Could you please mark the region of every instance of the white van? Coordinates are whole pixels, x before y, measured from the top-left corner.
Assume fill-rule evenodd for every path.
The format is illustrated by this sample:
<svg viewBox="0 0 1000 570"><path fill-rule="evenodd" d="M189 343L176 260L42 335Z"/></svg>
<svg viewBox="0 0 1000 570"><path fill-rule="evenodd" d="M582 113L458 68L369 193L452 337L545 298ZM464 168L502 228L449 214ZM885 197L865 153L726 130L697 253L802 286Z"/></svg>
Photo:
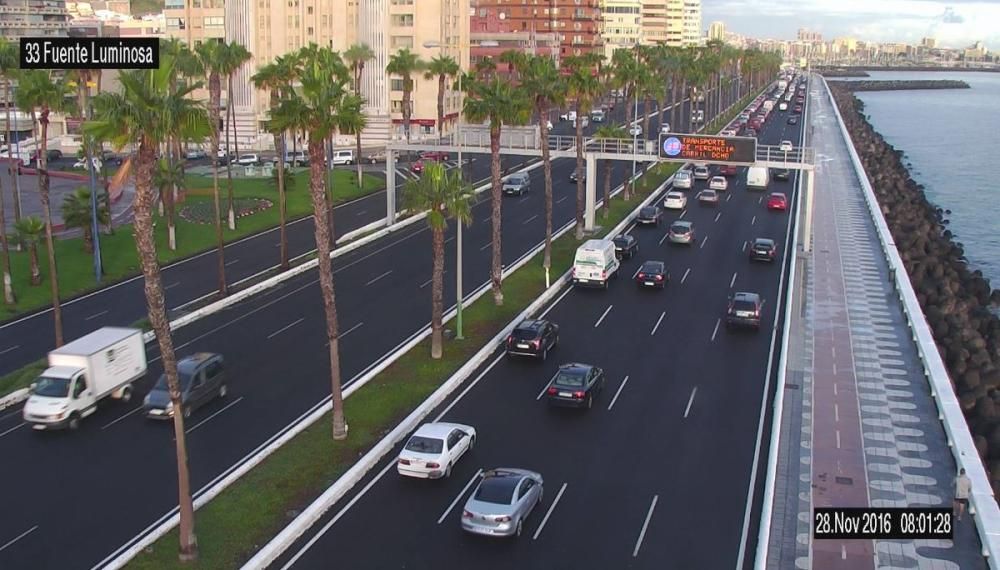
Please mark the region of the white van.
<svg viewBox="0 0 1000 570"><path fill-rule="evenodd" d="M333 154L331 163L334 165L350 165L354 163L354 150L336 150Z"/></svg>
<svg viewBox="0 0 1000 570"><path fill-rule="evenodd" d="M750 166L747 171L747 178L746 187L749 189L755 189L766 190L769 184L770 179L769 172L769 168L762 166Z"/></svg>
<svg viewBox="0 0 1000 570"><path fill-rule="evenodd" d="M603 109L594 109L591 113L591 120L596 123L603 123L605 120L605 113Z"/></svg>
<svg viewBox="0 0 1000 570"><path fill-rule="evenodd" d="M572 275L574 285L601 287L607 288L611 278L616 277L620 265L615 253L615 248L613 240L603 240L593 239L587 241L578 248L575 257Z"/></svg>

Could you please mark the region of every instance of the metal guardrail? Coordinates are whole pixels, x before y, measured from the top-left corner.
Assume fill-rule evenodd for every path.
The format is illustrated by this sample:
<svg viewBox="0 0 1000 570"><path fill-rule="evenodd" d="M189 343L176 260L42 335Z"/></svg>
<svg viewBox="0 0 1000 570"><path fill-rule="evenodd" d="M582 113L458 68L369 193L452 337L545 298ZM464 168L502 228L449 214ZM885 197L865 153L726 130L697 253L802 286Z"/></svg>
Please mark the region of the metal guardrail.
<svg viewBox="0 0 1000 570"><path fill-rule="evenodd" d="M879 238L903 311L908 323L938 410L938 416L945 430L949 446L959 467L964 468L972 483L970 506L982 544L982 552L992 569L1000 569L1000 511L985 469L977 451L966 421L948 374L898 251L857 152L825 78L819 77L835 111L855 172L861 184L868 208L876 227Z"/></svg>

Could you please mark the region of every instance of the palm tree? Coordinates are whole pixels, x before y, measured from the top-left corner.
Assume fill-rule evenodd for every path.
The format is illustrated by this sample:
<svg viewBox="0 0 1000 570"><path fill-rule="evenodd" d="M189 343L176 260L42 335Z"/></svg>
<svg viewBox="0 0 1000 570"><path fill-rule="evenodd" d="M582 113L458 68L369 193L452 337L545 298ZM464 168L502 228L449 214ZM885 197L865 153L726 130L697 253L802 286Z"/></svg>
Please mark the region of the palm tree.
<svg viewBox="0 0 1000 570"><path fill-rule="evenodd" d="M238 142L238 136L235 123L235 106L233 100L234 87L233 80L236 73L245 62L249 60L252 56L243 45L235 42L227 43L222 42L218 49L218 55L220 59L220 74L226 77L227 87L226 150L228 154L230 140L229 135L232 124L235 157L239 157ZM228 226L230 230L236 230L236 220L234 202L231 161L227 159L228 195Z"/></svg>
<svg viewBox="0 0 1000 570"><path fill-rule="evenodd" d="M611 180L615 161L606 159L604 162L604 194L603 215L606 217L610 212L610 206ZM622 127L608 124L598 128L594 137L598 139L617 140L629 139L628 133ZM624 187L624 200L630 200L630 189L628 183Z"/></svg>
<svg viewBox="0 0 1000 570"><path fill-rule="evenodd" d="M437 117L438 133L439 137L443 137L444 133L444 97L447 79L457 77L460 70L459 64L451 56L445 55L440 55L433 58L427 66L424 77L429 80L436 78L438 82L437 105Z"/></svg>
<svg viewBox="0 0 1000 570"><path fill-rule="evenodd" d="M366 43L355 43L348 48L344 53L344 59L350 68L352 73L353 81L353 89L356 94L360 94L360 84L366 63L375 58L375 53Z"/></svg>
<svg viewBox="0 0 1000 570"><path fill-rule="evenodd" d="M2 183L0 183L0 272L2 272L2 276L4 295L4 304L13 306L16 302L16 296L13 288L9 248L6 225L4 197Z"/></svg>
<svg viewBox="0 0 1000 570"><path fill-rule="evenodd" d="M403 48L392 55L386 68L386 73L401 77L403 84L402 112L405 137L408 144L410 143L410 124L412 113L411 99L414 85L412 76L422 70L425 66L425 62L416 54L412 52L407 48Z"/></svg>
<svg viewBox="0 0 1000 570"><path fill-rule="evenodd" d="M186 413L183 406L171 331L166 311L153 227L153 206L155 195L156 152L160 146L177 138L184 140L198 140L209 134L209 121L205 109L191 98L191 93L202 85L198 82L169 89L176 63L171 54L161 54L159 69L125 71L119 74L121 93L100 93L94 100L94 119L84 129L97 138L107 140L118 150L130 143L138 147L136 158L136 195L134 201L134 235L145 282L144 288L150 323L156 335L172 405L176 412L173 416L178 476L179 514L179 557L182 562L196 559L198 555L188 464L184 423Z"/></svg>
<svg viewBox="0 0 1000 570"><path fill-rule="evenodd" d="M502 207L500 150L501 130L503 125L522 125L528 122L530 114L530 102L526 98L524 90L513 87L509 82L494 75L488 79L477 79L466 85L471 96L465 100L465 115L473 122L489 121L491 156L491 198L492 246L491 278L494 301L498 306L503 304L503 295L501 285L502 276L501 233L501 213Z"/></svg>
<svg viewBox="0 0 1000 570"><path fill-rule="evenodd" d="M433 251L432 274L432 318L431 357L438 360L442 355L443 305L443 287L445 231L449 219L455 219L458 223L467 225L472 222L471 210L472 188L465 183L459 170L447 171L441 163L431 162L426 167L419 179L408 181L403 187L403 200L406 208L411 211L427 211L427 223L431 230Z"/></svg>
<svg viewBox="0 0 1000 570"><path fill-rule="evenodd" d="M84 251L89 254L93 253L94 245L93 241L92 224L93 209L91 205L91 190L86 187L79 187L72 193L65 196L62 205L62 217L67 228L79 228L83 233ZM102 204L98 209L98 222L106 225L109 212Z"/></svg>
<svg viewBox="0 0 1000 570"><path fill-rule="evenodd" d="M38 168L39 194L45 225L45 229L55 333L55 345L59 348L63 343L62 317L59 296L57 267L51 218L49 188L49 177L47 167L47 140L50 113L69 112L73 107L73 93L65 78L57 79L50 70L28 70L21 75L17 95L18 106L22 108L38 109L41 143L38 147Z"/></svg>
<svg viewBox="0 0 1000 570"><path fill-rule="evenodd" d="M355 134L357 182L359 190L363 188L362 149L361 133L367 126L367 118L363 110L364 100L360 95L352 94L345 97L343 105L338 116L338 130L346 134Z"/></svg>
<svg viewBox="0 0 1000 570"><path fill-rule="evenodd" d="M13 80L19 75L19 44L9 41L5 38L0 38L0 77L4 81L5 92L7 131L5 139L8 145L7 157L12 159L14 141L12 125L12 111L13 105L9 104L13 101ZM20 191L19 180L20 175L12 160L7 160L8 172L14 183L13 201L14 219L16 223L21 217Z"/></svg>
<svg viewBox="0 0 1000 570"><path fill-rule="evenodd" d="M568 84L569 96L575 99L575 109L578 118L583 116L584 111L591 105L594 98L600 95L602 88L599 78L595 73L597 60L593 53L580 56L570 56L564 59L564 65L569 69ZM577 186L576 221L575 236L577 240L583 239L584 229L585 183L584 177L583 142L582 120L576 120Z"/></svg>
<svg viewBox="0 0 1000 570"><path fill-rule="evenodd" d="M309 186L314 215L314 238L316 243L319 274L324 310L328 343L333 413L332 434L335 441L347 438L347 426L344 417L339 348L339 335L334 283L330 257L332 226L329 210L330 203L324 177L325 163L324 143L338 127L337 114L347 94L346 85L349 80L342 76L341 68L345 69L339 55L328 48L310 45L297 53L302 63L299 84L272 113L272 120L277 123L276 128L307 131L310 177Z"/></svg>
<svg viewBox="0 0 1000 570"><path fill-rule="evenodd" d="M45 231L45 225L43 221L37 217L33 216L26 216L15 222L15 229L18 239L22 245L28 249L30 268L30 285L35 286L40 284L42 279L39 265L37 247Z"/></svg>
<svg viewBox="0 0 1000 570"><path fill-rule="evenodd" d="M520 87L530 99L539 122L540 133L542 141L541 147L545 186L545 219L546 227L543 266L546 272L546 284L551 266L551 248L553 225L552 219L553 205L553 184L549 145L547 143L549 135L548 123L550 109L554 106L558 107L565 103L566 83L551 57L545 56L532 56L522 64L519 70L521 81Z"/></svg>
<svg viewBox="0 0 1000 570"><path fill-rule="evenodd" d="M178 38L160 39L160 52L170 54L174 62L173 72L170 79L170 90L175 91L180 80L184 77L191 77L199 74L200 63L184 42ZM172 251L176 251L176 201L178 197L179 185L173 184L169 186L160 187L160 196L165 205L167 226L168 248ZM180 179L183 180L184 170L180 139L176 137L165 142L166 149L164 155L168 163L167 168L172 172L174 162L180 165Z"/></svg>
<svg viewBox="0 0 1000 570"><path fill-rule="evenodd" d="M196 52L202 73L207 77L209 96L208 111L210 122L210 152L213 175L213 196L217 257L218 292L221 297L228 294L225 271L225 259L220 200L218 167L220 134L221 76L225 68L222 43L208 41L196 46ZM282 230L282 259L286 256L287 248ZM227 170L229 161L227 157ZM230 195L232 190L230 185Z"/></svg>

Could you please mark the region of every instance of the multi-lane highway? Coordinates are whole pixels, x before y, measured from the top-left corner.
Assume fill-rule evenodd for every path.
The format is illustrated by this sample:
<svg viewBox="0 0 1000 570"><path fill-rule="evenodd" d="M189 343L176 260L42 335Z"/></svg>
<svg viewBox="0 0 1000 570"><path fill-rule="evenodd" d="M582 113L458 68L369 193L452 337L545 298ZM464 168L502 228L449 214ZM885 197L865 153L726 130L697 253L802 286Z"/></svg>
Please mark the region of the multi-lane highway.
<svg viewBox="0 0 1000 570"><path fill-rule="evenodd" d="M5 511L17 515L0 518L0 568L88 568L101 563L177 506L174 455L169 424L146 422L134 400L131 405L107 405L86 420L78 433L34 433L21 422L19 409L0 413L0 453L5 459L5 487L18 490L6 497ZM193 488L204 489L325 399L330 387L317 276L310 272L178 331L174 339L180 355L201 351L217 351L227 357L230 396L198 411L188 423L188 443ZM337 259L334 264L339 300L344 378L354 379L429 323L430 235L421 223ZM544 237L542 168L531 171L533 193L504 201L504 262L510 264L541 241ZM465 232L465 280L469 290L488 280L490 227L488 199L474 207L475 224ZM555 184L555 220L557 227L573 220L575 185L567 182L575 161L559 160L552 165ZM141 396L161 372L156 347L150 347L151 370L146 380L136 386ZM454 299L453 279L447 278L445 298ZM446 268L454 268L453 248L449 247ZM626 168L616 168L616 183L621 182Z"/></svg>
<svg viewBox="0 0 1000 570"><path fill-rule="evenodd" d="M629 230L640 242L639 254L624 263L622 277L606 291L569 289L545 310L544 317L560 324L560 344L545 362L505 358L499 353L473 375L472 385L430 417L472 425L479 431L475 448L460 461L447 481L408 480L397 476L391 456L271 567L324 568L331 562L358 569L454 567L459 568L735 568L737 563L750 496L750 481L770 366L770 357L781 340L771 335L776 319L790 221L796 212L768 212L765 193L745 190L743 169L717 207L700 207L692 197L706 182L698 182L686 211L669 213L659 228L635 227ZM464 534L459 525L463 506L481 469L518 467L539 471L545 478L544 498L517 539L492 539ZM608 385L591 410L549 409L542 393L560 363L583 362L604 368ZM729 292L753 291L763 296L763 326L759 332L728 332L723 321ZM666 260L674 278L664 291L640 290L630 279L644 260ZM786 113L774 113L760 138L764 144L799 139L799 126L786 125ZM773 265L749 262L746 243L757 237L773 238L779 245L779 258ZM672 245L664 238L670 222L678 218L693 221L699 238L693 246ZM794 181L772 183L772 189L794 197Z"/></svg>

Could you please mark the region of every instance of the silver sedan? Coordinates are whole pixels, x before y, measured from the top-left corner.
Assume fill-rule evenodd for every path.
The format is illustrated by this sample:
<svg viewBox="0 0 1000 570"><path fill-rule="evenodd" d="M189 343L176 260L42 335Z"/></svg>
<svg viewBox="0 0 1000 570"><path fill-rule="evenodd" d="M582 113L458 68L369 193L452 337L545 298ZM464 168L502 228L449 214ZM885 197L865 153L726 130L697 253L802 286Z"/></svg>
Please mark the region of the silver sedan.
<svg viewBox="0 0 1000 570"><path fill-rule="evenodd" d="M481 481L465 504L461 521L462 529L471 533L490 536L518 536L522 534L524 521L537 505L541 503L543 495L543 478L539 473L527 470L514 468L496 468L483 473Z"/></svg>

